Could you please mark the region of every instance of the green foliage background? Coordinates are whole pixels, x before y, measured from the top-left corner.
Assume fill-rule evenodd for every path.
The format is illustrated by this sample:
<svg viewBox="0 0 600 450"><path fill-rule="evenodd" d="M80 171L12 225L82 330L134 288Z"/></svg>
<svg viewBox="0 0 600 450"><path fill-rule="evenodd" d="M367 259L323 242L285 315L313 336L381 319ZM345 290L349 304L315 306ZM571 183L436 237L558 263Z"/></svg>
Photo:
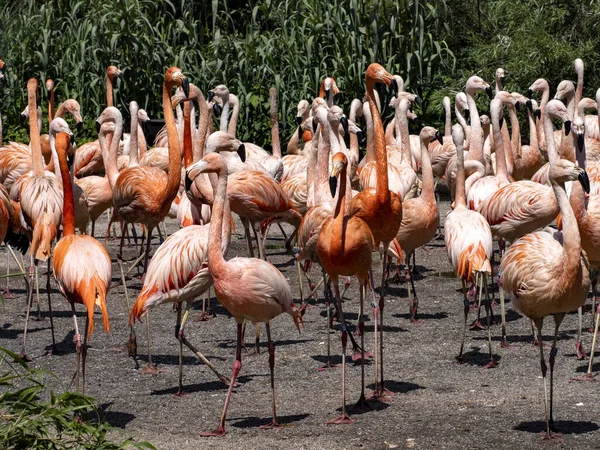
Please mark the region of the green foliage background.
<svg viewBox="0 0 600 450"><path fill-rule="evenodd" d="M239 135L246 140L269 146L268 88L278 87L282 137L285 141L292 131L296 104L300 98L313 99L323 76L333 74L343 94L339 100L344 107L364 93L364 70L371 61L380 61L389 71L404 76L406 89L417 93L425 100L419 114L423 123L440 124L442 97L462 89L469 75L476 73L491 83L496 66L507 69L508 89L524 92L537 77L547 77L553 87L563 78L573 78L572 60L580 56L586 64L586 95L593 95L592 87L599 86L596 24L600 18L600 5L596 2L574 2L554 0L489 1L469 0L336 0L176 1L124 0L118 1L24 0L0 6L0 51L8 67L8 86L0 92L0 108L7 138L26 140L27 129L18 126L18 117L26 101L24 87L29 77L55 79L59 99L74 97L80 102L87 124L84 134L87 139L95 138L93 122L104 106L104 70L112 63L124 70L124 78L117 87L118 106L127 115L127 103L134 98L154 117L160 117L160 85L166 66L179 65L205 91L223 82L242 100Z"/></svg>

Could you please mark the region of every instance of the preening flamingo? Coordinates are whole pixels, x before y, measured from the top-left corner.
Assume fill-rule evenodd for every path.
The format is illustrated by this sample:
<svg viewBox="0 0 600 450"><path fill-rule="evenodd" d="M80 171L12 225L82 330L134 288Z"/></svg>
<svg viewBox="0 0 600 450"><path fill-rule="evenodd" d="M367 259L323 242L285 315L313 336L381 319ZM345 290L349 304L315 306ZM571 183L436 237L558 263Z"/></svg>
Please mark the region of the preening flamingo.
<svg viewBox="0 0 600 450"><path fill-rule="evenodd" d="M217 298L235 318L237 326L236 360L233 367L231 380L219 426L214 432L201 433L201 436L221 436L225 434L225 420L230 399L237 376L241 368L242 325L245 320L257 323L266 323L269 352L269 363L271 378L272 408L272 422L265 427L279 427L276 417L274 380L275 348L271 338L270 321L282 313L288 313L294 321L299 331L302 318L292 299L291 290L283 275L271 264L263 260L252 258L234 258L226 262L222 253L222 231L225 199L227 195L227 167L222 157L218 154L209 154L192 167L197 171L218 173L218 181L209 232L208 247L208 269L214 283L214 287Z"/></svg>
<svg viewBox="0 0 600 450"><path fill-rule="evenodd" d="M480 279L485 289L487 298L487 276L491 274L492 238L490 227L482 215L467 208L466 203L464 163L464 155L463 151L464 135L462 127L458 124L453 126L452 133L453 140L456 146L457 158L456 190L454 197L454 208L446 217L444 226L445 234L445 242L449 260L457 276L462 280L464 300L464 323L460 350L457 360L462 363L469 308L469 303L466 293L465 283L474 281L476 288ZM491 343L489 300L486 304L488 316L487 324L490 361L486 367L492 367L496 365L493 358Z"/></svg>
<svg viewBox="0 0 600 450"><path fill-rule="evenodd" d="M525 235L514 243L506 252L501 263L501 278L504 288L514 296L513 304L516 309L534 321L541 342L543 320L545 316L552 315L555 323L554 337L549 359L550 369L550 393L548 398L546 375L547 371L544 355L543 345L540 345L541 368L544 385L544 398L546 421L546 439L553 439L555 430L553 420L553 376L558 330L561 323L567 313L581 307L584 303L590 288L590 278L587 258L581 253L581 241L576 219L565 191L565 182L579 180L587 192L589 192L589 180L585 171L566 160L558 160L551 163L550 176L552 187L562 215L562 235L541 231ZM548 145L552 140L552 135L546 131L546 138Z"/></svg>
<svg viewBox="0 0 600 450"><path fill-rule="evenodd" d="M111 260L105 248L96 240L90 236L80 235L75 235L75 218L73 188L67 160L67 149L70 144L70 136L62 132L56 136L56 151L58 155L64 192L63 219L63 236L56 245L52 261L53 273L60 291L70 303L73 314L77 359L76 385L79 390L79 370L81 361L82 387L81 391L85 394L85 368L88 339L94 329L94 310L97 305L102 312L103 323L105 332L109 333L110 327L106 304L106 295L110 286L112 270ZM86 322L83 343L78 328L75 307L75 303L83 304L87 310Z"/></svg>
<svg viewBox="0 0 600 450"><path fill-rule="evenodd" d="M383 370L383 312L384 306L387 251L390 243L396 236L402 220L402 209L401 200L399 196L391 192L388 186L388 169L384 130L380 114L375 101L374 88L375 82L384 83L393 89L397 86L393 76L379 64L373 63L367 68L366 75L367 96L373 124L374 138L377 158L376 162L377 184L375 188L368 188L357 194L350 202L350 214L364 220L372 232L376 248L379 247L382 264L382 269L379 305L380 347L381 383L375 390L375 395L380 396L385 394Z"/></svg>
<svg viewBox="0 0 600 450"><path fill-rule="evenodd" d="M344 317L338 283L340 275L345 276L356 276L359 282L360 298L360 306L359 319L362 323L364 296L368 282L368 276L371 269L371 254L375 245L372 233L365 221L356 216L345 214L346 200L346 191L349 183L347 169L348 161L345 155L340 152L333 156L330 178L330 190L334 197L339 179L339 192L333 215L328 218L321 227L317 243L317 252L321 265L330 278L334 288L337 302L338 316L342 334L342 413L339 417L328 422L332 424L353 423L346 413L345 404L345 380L346 348L348 336L348 329ZM361 333L362 352L361 395L357 403L357 407L362 409L369 408L364 392L364 328Z"/></svg>

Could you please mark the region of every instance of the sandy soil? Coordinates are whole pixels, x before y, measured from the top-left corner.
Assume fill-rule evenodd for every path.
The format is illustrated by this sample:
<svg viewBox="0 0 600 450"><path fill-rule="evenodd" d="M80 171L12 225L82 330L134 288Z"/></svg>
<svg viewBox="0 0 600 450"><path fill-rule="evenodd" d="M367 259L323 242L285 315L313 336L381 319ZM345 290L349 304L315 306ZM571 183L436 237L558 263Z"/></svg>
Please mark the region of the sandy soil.
<svg viewBox="0 0 600 450"><path fill-rule="evenodd" d="M492 327L497 368L487 369L486 331L468 331L466 346L466 364L456 364L462 321L462 298L459 281L452 276L442 240L417 251L417 287L423 324L413 325L409 321L406 283L389 286L385 312L385 362L387 387L396 393L389 403L375 403L373 412L352 415L356 422L351 425L325 425L326 421L336 416L340 405L341 370L319 371L326 354L326 324L322 288L315 308L307 309L303 334L298 334L289 315L280 316L271 323L276 347L276 382L278 415L285 428L264 431L258 427L270 420L269 368L264 335L261 356L244 355L239 387L234 391L227 421L228 434L222 438L199 438L199 432L216 428L227 391L210 370L184 348L184 397L175 397L178 380L178 343L174 336L176 314L170 305L163 305L150 313L153 358L163 372L156 375L143 374L122 348L128 337L127 309L115 259L113 267L113 285L108 299L112 334L103 334L98 312L87 363L87 393L97 399L107 421L121 430L116 437L150 441L159 449L344 449L377 449L408 448L421 449L546 448L539 434L545 428L539 352L532 344L529 322L508 306L508 331L511 350L499 347L500 325ZM557 427L563 434L562 448L600 448L598 384L570 380L585 371L588 363L575 359L576 314L569 314L561 327L558 356L556 361L554 413ZM58 390L69 389L75 366L74 334L70 308L52 281L52 296L59 355L44 354L51 341L44 286L41 282L42 321L31 321L28 350L33 366L53 371L59 379L48 381ZM236 323L212 295L212 305L217 317L204 322L190 322L186 329L187 338L227 376L234 361ZM25 295L23 279L12 278L11 287L17 298L7 299L0 323L0 346L20 352L25 308ZM277 266L289 280L296 299L299 295L298 280L291 256L285 254L280 233L274 227L268 246L268 260ZM360 367L349 360L347 375L347 406L353 405L358 398L360 386ZM354 281L346 293L344 307L350 322L357 323L358 287ZM229 256L246 255L242 226L238 221ZM146 325L137 325L141 369L146 365ZM340 362L341 345L337 329L331 334L334 360ZM127 280L130 296L134 299L142 284L138 278ZM373 350L373 321L367 321L366 350ZM134 261L137 250L132 246L125 251L125 260ZM118 241L108 241L108 252L115 258ZM251 325L245 339L250 349L255 334ZM584 333L584 347L589 351L592 334ZM373 383L373 365L367 367L368 384ZM546 339L553 330L552 320L546 320ZM448 208L448 200L441 203L442 219ZM584 315L586 329L591 325L592 315ZM83 327L85 317L80 306L79 323ZM380 259L374 255L377 280ZM6 270L6 259L1 257L0 271ZM169 233L176 230L174 222L168 223ZM44 280L45 267L40 270L40 279ZM593 368L600 370L600 358ZM104 221L95 229L104 230ZM154 237L154 249L160 242Z"/></svg>

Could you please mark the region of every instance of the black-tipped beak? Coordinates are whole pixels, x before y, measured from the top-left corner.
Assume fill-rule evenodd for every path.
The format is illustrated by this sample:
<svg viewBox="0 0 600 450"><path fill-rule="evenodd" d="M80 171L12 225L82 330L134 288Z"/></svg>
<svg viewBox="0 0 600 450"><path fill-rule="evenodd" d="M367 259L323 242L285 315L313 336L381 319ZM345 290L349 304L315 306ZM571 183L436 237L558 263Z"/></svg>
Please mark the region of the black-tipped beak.
<svg viewBox="0 0 600 450"><path fill-rule="evenodd" d="M297 116L296 118L296 122L299 127L302 124L303 120L302 116Z"/></svg>
<svg viewBox="0 0 600 450"><path fill-rule="evenodd" d="M501 76L500 79L500 84L502 89L504 90L506 82L506 80L504 76Z"/></svg>
<svg viewBox="0 0 600 450"><path fill-rule="evenodd" d="M541 120L541 110L539 109L535 111L534 112L534 117L535 117L539 120Z"/></svg>
<svg viewBox="0 0 600 450"><path fill-rule="evenodd" d="M188 79L187 77L182 79L181 84L182 89L185 95L186 99L189 98L189 94L190 86L189 77Z"/></svg>
<svg viewBox="0 0 600 450"><path fill-rule="evenodd" d="M75 160L74 155L67 154L66 156L67 158L67 163L69 170L72 168L74 161Z"/></svg>
<svg viewBox="0 0 600 450"><path fill-rule="evenodd" d="M246 153L244 144L242 142L238 148L237 152L242 162L245 162L246 158Z"/></svg>
<svg viewBox="0 0 600 450"><path fill-rule="evenodd" d="M331 176L329 178L329 185L332 198L333 197L335 197L336 192L337 188L337 184L338 182L337 177Z"/></svg>
<svg viewBox="0 0 600 450"><path fill-rule="evenodd" d="M143 132L145 137L149 134L150 128L150 121L149 119L147 120L142 121L141 128L142 126L142 132Z"/></svg>
<svg viewBox="0 0 600 450"><path fill-rule="evenodd" d="M349 133L349 127L348 120L344 115L340 120L340 122L346 135Z"/></svg>
<svg viewBox="0 0 600 450"><path fill-rule="evenodd" d="M398 89L398 85L396 80L394 79L392 79L389 86L392 90L395 96L396 94L397 96Z"/></svg>
<svg viewBox="0 0 600 450"><path fill-rule="evenodd" d="M415 97L415 103L416 101L417 105L422 106L422 99L418 96Z"/></svg>
<svg viewBox="0 0 600 450"><path fill-rule="evenodd" d="M215 95L213 90L210 90L208 93L208 101L211 102Z"/></svg>
<svg viewBox="0 0 600 450"><path fill-rule="evenodd" d="M586 171L582 171L578 176L578 180L581 184L585 192L589 194L590 192L590 181L588 175Z"/></svg>
<svg viewBox="0 0 600 450"><path fill-rule="evenodd" d="M76 128L79 133L83 128L83 124L84 125L83 121L76 123Z"/></svg>
<svg viewBox="0 0 600 450"><path fill-rule="evenodd" d="M584 135L581 133L577 133L577 146L580 153L581 153L584 151L585 141Z"/></svg>
<svg viewBox="0 0 600 450"><path fill-rule="evenodd" d="M520 112L522 109L522 104L518 102L517 102L515 106L516 110Z"/></svg>
<svg viewBox="0 0 600 450"><path fill-rule="evenodd" d="M185 187L186 191L189 191L193 183L193 181L188 175L188 173L186 169L185 176Z"/></svg>
<svg viewBox="0 0 600 450"><path fill-rule="evenodd" d="M533 105L531 100L530 99L526 101L526 105L527 109L531 112L533 112Z"/></svg>
<svg viewBox="0 0 600 450"><path fill-rule="evenodd" d="M316 133L318 128L318 124L316 120L313 118L312 126L313 132L314 135Z"/></svg>
<svg viewBox="0 0 600 450"><path fill-rule="evenodd" d="M120 71L118 75L117 76L119 79L124 80L124 76L123 71Z"/></svg>
<svg viewBox="0 0 600 450"><path fill-rule="evenodd" d="M47 90L47 101L50 102L51 98L51 91L49 90Z"/></svg>
<svg viewBox="0 0 600 450"><path fill-rule="evenodd" d="M70 136L70 141L72 145L75 145L76 144L75 135L71 133Z"/></svg>
<svg viewBox="0 0 600 450"><path fill-rule="evenodd" d="M222 111L222 107L218 104L214 104L213 106L213 110L216 116L219 117L221 116Z"/></svg>
<svg viewBox="0 0 600 450"><path fill-rule="evenodd" d="M527 97L530 99L532 99L533 95L533 91L530 87L530 89L528 89L527 93Z"/></svg>
<svg viewBox="0 0 600 450"><path fill-rule="evenodd" d="M327 99L329 98L330 92L332 90L328 89L325 89L324 92L325 97L323 98Z"/></svg>
<svg viewBox="0 0 600 450"><path fill-rule="evenodd" d="M99 134L101 127L101 126L100 122L96 121L95 124L96 122L96 132Z"/></svg>
<svg viewBox="0 0 600 450"><path fill-rule="evenodd" d="M303 133L302 127L299 126L298 129L298 138L301 143L303 141L302 137Z"/></svg>
<svg viewBox="0 0 600 450"><path fill-rule="evenodd" d="M359 131L357 131L356 134L358 140L361 141L363 136L363 131L361 130Z"/></svg>
<svg viewBox="0 0 600 450"><path fill-rule="evenodd" d="M442 133L438 130L435 134L435 137L440 144L441 146L443 143L443 137Z"/></svg>
<svg viewBox="0 0 600 450"><path fill-rule="evenodd" d="M493 94L492 89L489 85L485 90L485 91L487 94L490 100L493 99Z"/></svg>
<svg viewBox="0 0 600 450"><path fill-rule="evenodd" d="M570 134L571 128L571 122L572 121L568 120L564 122L565 135L568 136Z"/></svg>
<svg viewBox="0 0 600 450"><path fill-rule="evenodd" d="M27 115L23 114L21 114L20 117L20 121L21 125L25 125L23 124L25 123L27 119Z"/></svg>

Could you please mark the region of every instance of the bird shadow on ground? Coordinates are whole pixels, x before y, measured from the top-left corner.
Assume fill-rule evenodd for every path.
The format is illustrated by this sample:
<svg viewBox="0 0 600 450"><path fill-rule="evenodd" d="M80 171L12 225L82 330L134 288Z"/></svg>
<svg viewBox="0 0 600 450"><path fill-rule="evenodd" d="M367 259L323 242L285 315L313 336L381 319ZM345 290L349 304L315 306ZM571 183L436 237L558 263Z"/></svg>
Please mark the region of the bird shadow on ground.
<svg viewBox="0 0 600 450"><path fill-rule="evenodd" d="M288 261L284 263L272 263L275 267L279 269L292 266L296 264L296 260L293 258ZM283 256L287 255L287 252L281 252L283 253L270 254L267 256L277 256L275 255Z"/></svg>
<svg viewBox="0 0 600 450"><path fill-rule="evenodd" d="M262 418L251 416L252 417L240 418L234 418L228 419L232 426L238 428L253 428L262 426L267 425L271 422L271 418ZM277 416L277 422L282 425L288 425L293 423L298 422L310 417L310 414L298 414L294 415L289 415Z"/></svg>
<svg viewBox="0 0 600 450"><path fill-rule="evenodd" d="M483 347L472 347L472 350L463 353L463 357L461 363L471 365L477 366L484 367L490 362L487 346ZM500 355L492 353L492 356L495 363L499 364L502 358ZM483 348L484 352L479 351Z"/></svg>
<svg viewBox="0 0 600 450"><path fill-rule="evenodd" d="M382 401L374 400L368 400L368 404L372 409L360 409L354 404L347 405L347 411L353 415L360 415L376 411L381 411L386 409L390 407L390 404ZM336 409L341 413L341 407ZM369 395L368 391L365 395Z"/></svg>
<svg viewBox="0 0 600 450"><path fill-rule="evenodd" d="M333 370L337 369L341 369L342 355L340 354L332 354L329 360L332 365L336 367L330 368ZM360 360L355 361L357 362L352 361L351 356L352 351L350 347L347 350L346 361L347 365L353 365L360 366ZM327 355L312 355L311 358L316 361L324 365L327 363ZM366 365L370 365L372 361L365 361Z"/></svg>
<svg viewBox="0 0 600 450"><path fill-rule="evenodd" d="M562 434L582 434L592 432L598 430L600 428L596 423L589 421L580 421L561 420L553 422L557 431ZM538 434L546 432L546 422L541 420L536 421L530 421L522 422L514 427L512 428L515 430Z"/></svg>
<svg viewBox="0 0 600 450"><path fill-rule="evenodd" d="M392 392L396 394L405 394L414 391L418 390L427 389L425 387L415 383L398 381L394 380L385 380L385 388ZM366 387L369 389L374 389L376 385L371 384Z"/></svg>
<svg viewBox="0 0 600 450"><path fill-rule="evenodd" d="M391 296L403 298L407 298L408 296L408 291L407 287L399 287L398 285L394 286L389 285L386 289L386 294Z"/></svg>
<svg viewBox="0 0 600 450"><path fill-rule="evenodd" d="M582 365L576 368L576 372L581 373L586 373L588 370L589 364L586 360L585 364ZM592 364L592 374L596 373L596 372L600 371L600 362L599 362ZM594 357L595 359L599 356L598 352L595 352Z"/></svg>
<svg viewBox="0 0 600 450"><path fill-rule="evenodd" d="M432 320L439 320L447 318L448 314L444 312L437 313L432 313L434 314L426 313L418 313L416 318L419 320L423 320L427 321ZM392 317L400 318L410 320L410 313L406 313L404 314L393 314Z"/></svg>
<svg viewBox="0 0 600 450"><path fill-rule="evenodd" d="M307 342L312 342L312 339L298 339L278 340L274 339L273 342L276 349L280 346L285 346L290 345L301 344ZM223 342L218 343L217 345L219 348L235 350L237 345L235 341L231 341ZM259 346L260 349L266 353L267 353L268 349L268 344L265 339L261 339ZM247 335L244 343L249 350L254 349L254 340L250 343L247 342L249 337Z"/></svg>
<svg viewBox="0 0 600 450"><path fill-rule="evenodd" d="M184 395L200 392L225 391L229 388L223 383L217 380L213 381L183 385L183 391ZM151 391L151 395L175 395L178 391L178 387L174 385L174 387ZM251 381L254 377L246 376L238 376L236 380L236 384L242 385Z"/></svg>
<svg viewBox="0 0 600 450"><path fill-rule="evenodd" d="M99 418L107 421L111 427L124 428L129 422L133 421L137 417L133 414L116 411L110 411L109 408L113 405L112 401L111 403L104 403L98 407Z"/></svg>
<svg viewBox="0 0 600 450"><path fill-rule="evenodd" d="M179 355L177 354L172 355L160 354L156 354L152 353L152 357L153 363L157 365L178 366L179 364ZM183 366L198 365L203 365L200 359L194 356L183 356ZM204 355L211 361L218 360L223 361L227 360L225 358L213 355ZM148 359L146 354L139 355L138 353L137 358L141 365L142 362L147 363Z"/></svg>
<svg viewBox="0 0 600 450"><path fill-rule="evenodd" d="M5 325L1 331L3 339L8 339L12 340L17 339L22 339L23 332L23 328L7 329L12 325L8 323L8 326ZM50 329L49 322L47 327L28 328L28 334L41 331L48 330Z"/></svg>

